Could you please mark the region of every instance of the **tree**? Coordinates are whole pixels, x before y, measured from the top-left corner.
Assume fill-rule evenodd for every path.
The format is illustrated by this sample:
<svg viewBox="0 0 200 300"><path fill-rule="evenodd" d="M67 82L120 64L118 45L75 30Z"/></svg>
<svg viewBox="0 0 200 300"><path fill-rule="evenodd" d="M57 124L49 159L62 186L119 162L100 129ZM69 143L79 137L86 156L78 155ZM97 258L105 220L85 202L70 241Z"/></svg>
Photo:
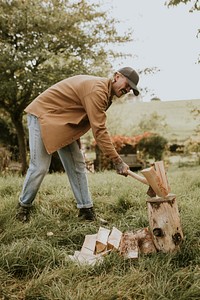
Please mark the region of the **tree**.
<svg viewBox="0 0 200 300"><path fill-rule="evenodd" d="M186 4L190 2L192 2L193 8L192 6L192 10L200 10L199 1L200 0L170 0L165 3L169 6L171 5L175 6L181 3L185 3Z"/></svg>
<svg viewBox="0 0 200 300"><path fill-rule="evenodd" d="M152 97L150 101L160 101L162 100L158 97L153 97L153 99Z"/></svg>
<svg viewBox="0 0 200 300"><path fill-rule="evenodd" d="M116 31L114 19L108 19L106 12L97 11L101 7L97 4L90 5L84 0L77 1L63 0L0 0L0 105L0 109L8 114L16 131L22 165L22 173L25 173L27 166L25 132L23 122L23 110L40 92L44 90L52 84L64 78L80 73L100 75L107 76L112 67L108 59L122 54L106 50L107 44L130 42L130 32L120 36Z"/></svg>

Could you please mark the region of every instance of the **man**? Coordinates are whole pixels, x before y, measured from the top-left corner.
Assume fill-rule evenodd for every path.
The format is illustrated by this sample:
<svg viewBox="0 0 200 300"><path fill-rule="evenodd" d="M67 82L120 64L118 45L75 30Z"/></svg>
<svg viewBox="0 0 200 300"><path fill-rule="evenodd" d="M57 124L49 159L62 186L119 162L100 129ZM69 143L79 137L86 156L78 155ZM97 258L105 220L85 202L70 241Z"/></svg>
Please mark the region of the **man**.
<svg viewBox="0 0 200 300"><path fill-rule="evenodd" d="M52 153L57 151L69 180L79 211L78 217L87 220L95 220L96 216L93 208L93 204L88 186L85 163L80 147L80 137L83 135L91 128L95 139L99 147L108 158L113 161L117 173L126 176L129 166L123 162L112 143L106 127L106 116L105 112L111 104L113 96L120 97L128 92L132 89L135 95L139 94L137 86L139 79L138 74L131 67L124 67L116 72L112 79L105 78L86 75L79 75L68 78L61 81L49 88L37 97L25 110L28 115L30 158L29 168L26 175L19 201L17 215L17 219L23 222L28 221L32 205L43 179L49 168L51 161Z"/></svg>

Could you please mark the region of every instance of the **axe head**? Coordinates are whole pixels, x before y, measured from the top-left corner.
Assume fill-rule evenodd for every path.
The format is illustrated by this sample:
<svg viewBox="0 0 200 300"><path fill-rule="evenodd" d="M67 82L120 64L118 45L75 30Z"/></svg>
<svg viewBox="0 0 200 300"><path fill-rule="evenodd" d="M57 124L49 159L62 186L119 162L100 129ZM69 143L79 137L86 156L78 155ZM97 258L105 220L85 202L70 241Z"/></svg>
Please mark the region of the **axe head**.
<svg viewBox="0 0 200 300"><path fill-rule="evenodd" d="M156 194L151 186L149 186L147 193L148 196L152 197L156 197Z"/></svg>

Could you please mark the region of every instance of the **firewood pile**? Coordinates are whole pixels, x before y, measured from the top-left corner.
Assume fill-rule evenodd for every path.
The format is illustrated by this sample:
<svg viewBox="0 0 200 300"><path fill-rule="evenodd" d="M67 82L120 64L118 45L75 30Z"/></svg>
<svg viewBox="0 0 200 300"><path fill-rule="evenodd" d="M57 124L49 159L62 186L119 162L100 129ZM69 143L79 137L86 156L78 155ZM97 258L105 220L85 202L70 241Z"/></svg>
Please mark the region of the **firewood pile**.
<svg viewBox="0 0 200 300"><path fill-rule="evenodd" d="M134 232L127 232L123 233L114 226L111 231L109 228L100 227L96 234L86 235L84 242L80 251L75 251L73 256L69 256L71 260L78 262L81 264L85 263L90 264L94 264L103 260L103 257L112 251L116 251L125 258L130 258L137 259L140 253L147 254L157 252L156 248L153 242L152 236L149 228L140 229Z"/></svg>

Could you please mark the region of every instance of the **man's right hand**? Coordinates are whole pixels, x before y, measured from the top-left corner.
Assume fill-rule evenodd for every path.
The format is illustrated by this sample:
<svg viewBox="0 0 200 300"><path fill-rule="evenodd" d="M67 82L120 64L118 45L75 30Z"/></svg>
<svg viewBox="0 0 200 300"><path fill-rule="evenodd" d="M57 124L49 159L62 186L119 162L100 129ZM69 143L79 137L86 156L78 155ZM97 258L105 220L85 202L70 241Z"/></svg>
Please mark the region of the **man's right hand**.
<svg viewBox="0 0 200 300"><path fill-rule="evenodd" d="M114 162L114 164L117 174L123 175L124 176L128 176L128 174L129 166L125 163L124 163L122 159L118 159L118 160Z"/></svg>

